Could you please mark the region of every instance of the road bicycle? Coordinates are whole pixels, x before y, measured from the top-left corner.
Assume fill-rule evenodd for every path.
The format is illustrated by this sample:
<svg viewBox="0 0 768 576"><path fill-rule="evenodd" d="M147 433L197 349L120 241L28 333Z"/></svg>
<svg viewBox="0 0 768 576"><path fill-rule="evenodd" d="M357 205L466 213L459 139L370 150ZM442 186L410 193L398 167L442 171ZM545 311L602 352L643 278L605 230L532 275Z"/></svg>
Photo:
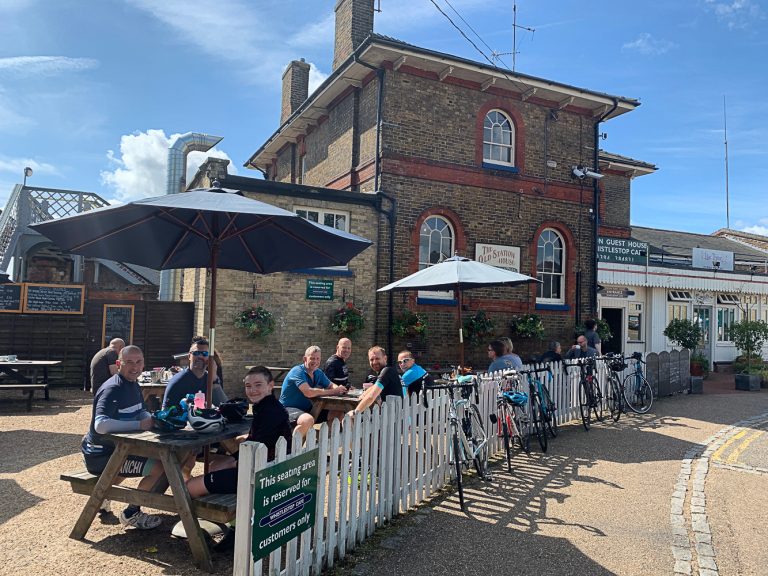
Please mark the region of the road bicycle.
<svg viewBox="0 0 768 576"><path fill-rule="evenodd" d="M481 479L490 481L491 475L488 464L489 449L487 436L477 404L479 400L479 384L475 376L460 376L455 380L435 380L434 384L426 386L425 390L447 390L449 397L448 417L450 428L450 452L449 463L454 466L461 509L465 509L463 486L463 470L473 466ZM475 403L469 401L473 391ZM426 394L422 394L424 400L426 406Z"/></svg>
<svg viewBox="0 0 768 576"><path fill-rule="evenodd" d="M554 382L554 375L550 366L533 370L534 375L533 380L541 400L542 414L543 412L542 420L548 432L552 438L556 437L558 433L557 412L558 408L551 395L549 388L545 382L546 376L539 377L538 374L549 373L548 382Z"/></svg>
<svg viewBox="0 0 768 576"><path fill-rule="evenodd" d="M567 370L573 366L578 366L580 370L579 395L579 406L583 424L586 431L590 429L593 413L595 421L603 421L603 398L596 372L596 361L595 357L587 357L579 360L577 364L565 364Z"/></svg>
<svg viewBox="0 0 768 576"><path fill-rule="evenodd" d="M498 412L497 419L502 435L508 471L512 472L512 454L516 441L521 449L530 455L530 433L531 424L526 409L528 405L528 394L522 391L519 373L514 370L503 372L503 378L499 382L499 388L497 396L497 406Z"/></svg>
<svg viewBox="0 0 768 576"><path fill-rule="evenodd" d="M545 372L549 372L548 368L534 369L519 370L518 373L526 375L528 381L529 391L529 411L531 423L531 433L536 435L539 444L543 453L548 450L547 422L547 411L544 405L543 389L544 387L541 381L538 377L538 373Z"/></svg>
<svg viewBox="0 0 768 576"><path fill-rule="evenodd" d="M618 422L621 416L622 412L626 413L626 409L623 394L623 385L618 374L625 370L627 366L624 362L624 358L621 354L609 353L599 359L605 360L608 370L608 384L606 392L606 403L613 421Z"/></svg>
<svg viewBox="0 0 768 576"><path fill-rule="evenodd" d="M643 367L644 361L640 352L636 352L629 356L623 359L633 361L634 370L625 376L622 385L623 397L626 405L635 413L643 414L649 411L653 403L653 390L643 374Z"/></svg>

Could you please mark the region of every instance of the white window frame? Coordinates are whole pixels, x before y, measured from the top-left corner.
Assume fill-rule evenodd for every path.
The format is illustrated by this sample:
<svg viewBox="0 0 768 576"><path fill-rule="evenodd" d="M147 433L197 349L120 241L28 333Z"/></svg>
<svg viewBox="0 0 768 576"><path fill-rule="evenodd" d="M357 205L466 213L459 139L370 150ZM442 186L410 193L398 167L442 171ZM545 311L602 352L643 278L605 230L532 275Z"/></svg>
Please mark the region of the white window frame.
<svg viewBox="0 0 768 576"><path fill-rule="evenodd" d="M721 330L721 313L729 315L729 319L725 324L728 328L728 335L730 335L730 329L734 323L739 321L738 307L730 306L719 306L716 310L716 318L717 322L716 329L716 340L718 344L729 344L733 341L725 335L726 330Z"/></svg>
<svg viewBox="0 0 768 576"><path fill-rule="evenodd" d="M675 302L691 302L693 299L692 293L688 291L674 290L670 290L668 293L668 300Z"/></svg>
<svg viewBox="0 0 768 576"><path fill-rule="evenodd" d="M567 254L565 241L563 235L553 228L546 228L536 237L536 278L541 279L542 275L556 276L560 276L560 292L557 298L540 296L539 292L546 283L539 283L537 287L537 293L536 302L542 304L550 304L559 305L565 303L566 283L566 262ZM539 269L539 246L542 236L548 232L554 234L559 241L561 254L560 259L560 272L549 272Z"/></svg>
<svg viewBox="0 0 768 576"><path fill-rule="evenodd" d="M493 109L486 113L483 123L483 163L495 164L514 167L515 163L516 141L516 131L515 126L510 116L501 110L497 109ZM493 150L500 150L506 153L502 156L507 156L509 160L494 158ZM500 123L498 116L502 117L504 121ZM486 154L486 147L489 147L489 154ZM503 141L508 138L509 142ZM492 125L487 126L488 122Z"/></svg>
<svg viewBox="0 0 768 576"><path fill-rule="evenodd" d="M423 261L421 257L422 247L422 240L428 236L422 233L422 228L432 219L436 219L441 221L446 224L446 228L450 234L450 249L447 255L442 251L442 238L440 247L441 257L437 263L441 262L445 259L451 257L455 253L456 239L456 233L454 228L450 221L444 217L439 215L434 214L426 217L421 224L419 228L418 269L421 270L437 264L429 262L429 260ZM418 292L418 298L454 301L454 295L453 291L432 291L422 290ZM426 255L429 256L429 250ZM427 248L431 247L428 244Z"/></svg>
<svg viewBox="0 0 768 576"><path fill-rule="evenodd" d="M739 296L734 294L718 294L717 299L717 304L734 305L738 305L740 302Z"/></svg>
<svg viewBox="0 0 768 576"><path fill-rule="evenodd" d="M330 215L334 216L334 222L336 222L336 217L344 216L344 227L333 226L334 229L341 230L345 232L350 232L350 212L341 210L333 210L329 209L298 205L294 207L294 212L301 217L320 224L325 224L325 219L326 215ZM316 269L325 270L349 270L347 265L338 266L318 267ZM317 214L318 220L313 220L307 217L310 212Z"/></svg>

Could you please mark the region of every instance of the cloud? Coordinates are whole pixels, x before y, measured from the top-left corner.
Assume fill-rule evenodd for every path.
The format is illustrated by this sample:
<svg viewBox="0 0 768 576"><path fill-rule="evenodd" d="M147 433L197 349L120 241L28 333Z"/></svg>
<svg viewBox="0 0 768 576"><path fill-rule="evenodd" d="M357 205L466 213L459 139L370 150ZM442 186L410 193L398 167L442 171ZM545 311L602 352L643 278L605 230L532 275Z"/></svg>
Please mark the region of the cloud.
<svg viewBox="0 0 768 576"><path fill-rule="evenodd" d="M746 28L758 20L764 19L765 17L760 6L751 0L733 0L729 2L724 2L716 0L704 0L706 10L714 13L719 21L725 24L731 30Z"/></svg>
<svg viewBox="0 0 768 576"><path fill-rule="evenodd" d="M636 51L643 55L656 56L663 54L677 47L676 43L669 41L656 39L649 33L643 32L633 41L623 44L622 51Z"/></svg>
<svg viewBox="0 0 768 576"><path fill-rule="evenodd" d="M23 172L25 167L29 167L33 169L34 173L39 175L42 174L55 175L59 174L58 168L48 163L42 162L29 158L13 158L0 154L0 172L10 173L18 176L19 182L23 181Z"/></svg>
<svg viewBox="0 0 768 576"><path fill-rule="evenodd" d="M120 203L128 202L140 198L157 196L165 194L168 146L178 135L166 136L163 130L150 129L144 132L121 136L119 157L112 149L108 151L107 158L115 167L111 170L102 171L100 175L102 183L114 191L115 195L114 199ZM215 148L207 152L193 152L189 154L187 162L187 182L191 180L200 165L209 157L231 159L224 151ZM229 173L237 173L235 168L231 162L228 167Z"/></svg>
<svg viewBox="0 0 768 576"><path fill-rule="evenodd" d="M78 72L98 67L98 60L87 58L74 58L63 56L17 56L0 58L0 75L7 75L12 74L16 76L35 77L72 72Z"/></svg>
<svg viewBox="0 0 768 576"><path fill-rule="evenodd" d="M742 231L749 233L754 234L765 236L768 236L768 226L755 225L742 228Z"/></svg>

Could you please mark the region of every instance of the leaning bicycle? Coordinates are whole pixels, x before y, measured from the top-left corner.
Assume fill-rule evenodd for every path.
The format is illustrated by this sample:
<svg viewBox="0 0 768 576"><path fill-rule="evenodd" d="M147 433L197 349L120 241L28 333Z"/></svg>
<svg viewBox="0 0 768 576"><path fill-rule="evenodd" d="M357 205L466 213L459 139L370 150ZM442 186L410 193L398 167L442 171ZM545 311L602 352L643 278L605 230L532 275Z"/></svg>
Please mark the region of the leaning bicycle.
<svg viewBox="0 0 768 576"><path fill-rule="evenodd" d="M518 372L527 376L529 391L529 411L531 422L531 433L536 435L539 444L541 448L542 452L546 452L548 447L548 440L546 428L547 415L541 389L542 384L538 378L538 373L548 371L548 367L543 369L533 369L521 370Z"/></svg>
<svg viewBox="0 0 768 576"><path fill-rule="evenodd" d="M583 425L585 430L589 431L594 413L594 421L603 421L603 398L596 372L596 362L594 357L587 357L579 360L577 364L565 364L567 370L576 365L580 369L579 392L579 407Z"/></svg>
<svg viewBox="0 0 768 576"><path fill-rule="evenodd" d="M623 381L623 395L626 405L635 413L643 414L649 411L653 403L653 390L644 375L642 366L644 363L641 352L636 352L624 359L629 360L633 362L634 370L626 375Z"/></svg>
<svg viewBox="0 0 768 576"><path fill-rule="evenodd" d="M627 368L624 358L621 354L609 353L601 358L605 360L608 370L608 384L606 394L606 403L612 418L614 422L618 422L622 412L626 412L625 402L623 396L623 386L619 374Z"/></svg>
<svg viewBox="0 0 768 576"><path fill-rule="evenodd" d="M431 390L447 390L449 396L448 417L450 429L450 463L454 467L461 509L465 509L463 486L463 471L473 466L481 479L488 480L491 476L488 464L488 439L477 404L479 400L479 384L475 376L460 376L455 380L438 380L425 388ZM469 401L474 391L475 404ZM426 403L426 394L422 395Z"/></svg>
<svg viewBox="0 0 768 576"><path fill-rule="evenodd" d="M513 452L516 442L521 449L530 455L530 419L526 411L529 401L528 393L521 391L520 377L517 371L512 370L504 372L502 379L499 383L499 388L497 396L497 420L503 440L508 471L512 473L512 462Z"/></svg>

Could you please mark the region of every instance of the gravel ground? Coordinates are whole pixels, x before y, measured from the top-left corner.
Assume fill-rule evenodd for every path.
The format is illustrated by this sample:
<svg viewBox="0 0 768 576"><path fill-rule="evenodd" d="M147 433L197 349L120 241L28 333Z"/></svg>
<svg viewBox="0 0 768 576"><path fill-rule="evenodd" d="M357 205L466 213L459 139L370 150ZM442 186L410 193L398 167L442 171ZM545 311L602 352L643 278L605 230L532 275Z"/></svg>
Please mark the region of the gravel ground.
<svg viewBox="0 0 768 576"><path fill-rule="evenodd" d="M84 541L71 540L68 536L87 498L70 492L69 484L59 480L59 473L83 468L78 445L89 424L91 409L91 394L76 390L54 389L48 402L36 398L31 413L27 413L20 393L3 393L0 414L0 502L0 547L4 552L0 571L1 575L46 574L69 576L84 574L145 575L208 574L195 569L187 542L170 536L171 529L179 517L170 513L147 510L161 514L165 520L160 527L152 531L122 530L115 515L95 519ZM213 554L216 574L232 574L231 555ZM117 513L124 504L114 503L113 508Z"/></svg>

